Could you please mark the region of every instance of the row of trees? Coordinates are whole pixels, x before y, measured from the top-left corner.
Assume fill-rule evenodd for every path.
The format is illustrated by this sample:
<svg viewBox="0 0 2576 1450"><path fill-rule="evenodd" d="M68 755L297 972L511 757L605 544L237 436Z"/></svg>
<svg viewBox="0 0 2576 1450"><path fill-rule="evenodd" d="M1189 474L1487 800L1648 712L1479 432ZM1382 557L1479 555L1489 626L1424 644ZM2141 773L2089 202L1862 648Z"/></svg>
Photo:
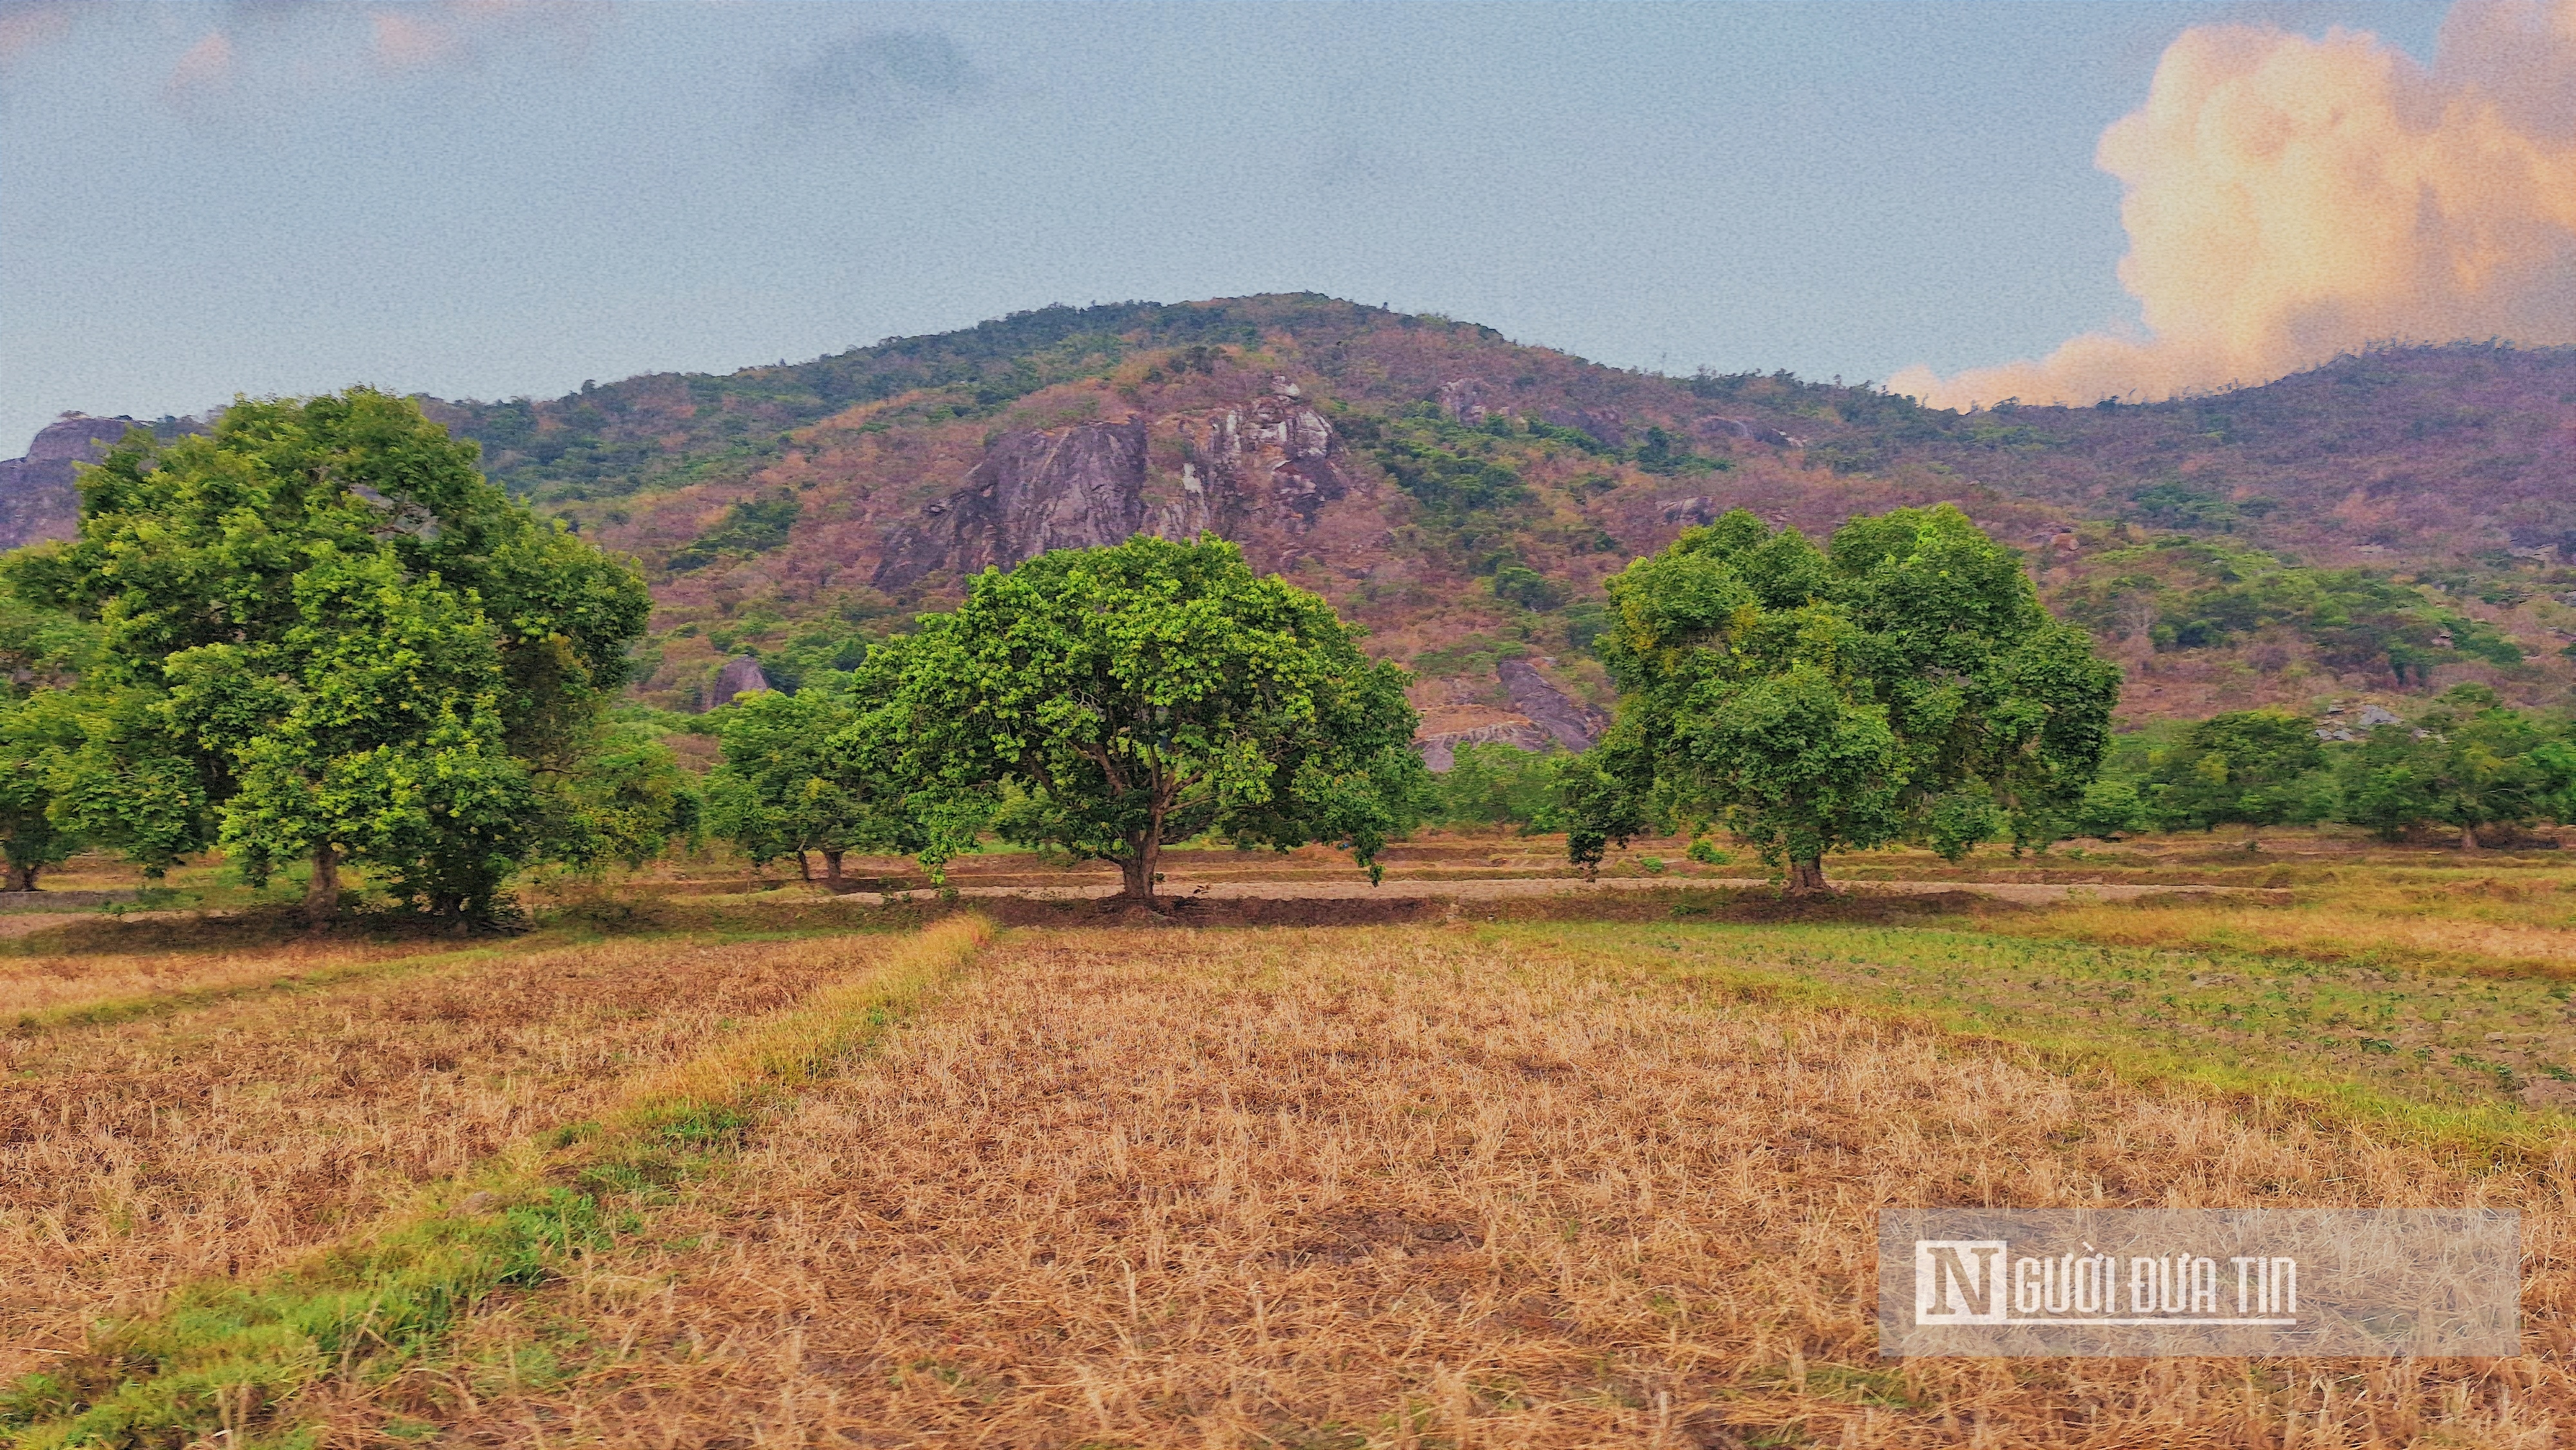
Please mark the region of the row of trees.
<svg viewBox="0 0 2576 1450"><path fill-rule="evenodd" d="M1248 845L1344 840L1362 862L1421 818L1526 819L1568 829L1574 859L1597 864L1612 841L1678 824L1732 829L1803 891L1821 887L1823 855L1905 838L1955 854L2002 834L2029 841L2063 833L2102 757L2119 678L2083 635L2048 618L2016 559L1949 507L1854 520L1823 549L1739 511L1610 581L1617 621L1599 644L1623 690L1617 725L1586 755L1521 761L1471 748L1435 787L1408 745L1415 721L1394 668L1368 662L1326 603L1274 580L1255 580L1231 545L1137 539L1111 549L1056 553L973 581L965 606L881 647L851 676L793 697L762 694L734 706L709 796L713 824L759 859L818 853L835 879L843 852L904 850L941 860L983 831L1120 865L1130 897L1150 899L1159 849L1207 833Z"/></svg>
<svg viewBox="0 0 2576 1450"><path fill-rule="evenodd" d="M236 401L210 433L157 445L139 431L83 475L79 536L10 555L4 570L19 650L0 711L0 840L16 887L84 846L117 850L155 874L189 854L220 846L253 883L306 862L306 910L318 920L338 910L341 867L359 863L393 898L440 917L488 916L511 873L532 862L644 861L689 824L696 797L667 748L608 719L650 604L635 570L517 504L479 474L475 453L406 400L363 388L306 400Z"/></svg>
<svg viewBox="0 0 2576 1450"><path fill-rule="evenodd" d="M0 723L0 841L21 884L78 845L109 846L154 870L218 846L255 882L306 863L308 911L329 916L348 863L418 910L460 918L489 913L511 873L535 862L643 861L704 819L757 860L818 856L833 879L846 852L909 852L933 868L988 835L1118 864L1128 897L1150 903L1165 847L1207 835L1248 847L1338 842L1364 866L1429 813L1544 810L1588 863L1617 839L1678 824L1731 830L1807 891L1830 851L1918 839L1954 855L1996 835L2049 839L2082 809L2106 744L2118 673L2042 609L2017 559L1948 507L1853 520L1824 547L1738 511L1613 577L1599 650L1622 689L1618 721L1596 750L1528 772L1490 770L1477 754L1436 792L1415 751L1403 671L1368 658L1325 600L1251 571L1233 544L1136 538L1109 548L1056 552L970 581L965 600L790 694L759 694L729 709L724 760L701 790L646 733L618 728L608 713L650 605L635 571L512 501L477 472L475 452L401 399L362 389L320 399L236 403L211 433L159 446L140 435L84 474L80 536L8 559L18 653Z"/></svg>
<svg viewBox="0 0 2576 1450"><path fill-rule="evenodd" d="M2452 832L2465 849L2478 845L2478 831L2521 827L2537 820L2576 821L2576 737L2568 724L2507 707L2483 684L2455 685L2414 720L2384 720L2348 741L2326 738L2311 719L2278 709L2231 712L2193 723L2167 740L2142 740L2115 755L2102 777L2089 789L2077 825L2086 834L2334 822L2364 826L2391 840L2425 832Z"/></svg>

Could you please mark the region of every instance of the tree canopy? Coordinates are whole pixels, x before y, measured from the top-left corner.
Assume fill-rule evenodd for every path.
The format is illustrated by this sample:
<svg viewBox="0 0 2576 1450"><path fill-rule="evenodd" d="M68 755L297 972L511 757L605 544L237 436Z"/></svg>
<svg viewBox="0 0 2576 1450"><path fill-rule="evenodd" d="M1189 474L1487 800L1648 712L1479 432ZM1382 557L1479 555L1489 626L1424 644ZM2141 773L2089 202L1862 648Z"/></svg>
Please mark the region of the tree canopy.
<svg viewBox="0 0 2576 1450"><path fill-rule="evenodd" d="M84 473L78 538L13 556L8 573L19 594L99 624L98 652L80 687L86 714L79 746L63 751L55 814L155 868L219 842L255 881L296 859L311 861L307 904L318 917L335 909L340 863L366 862L397 896L438 914L482 912L518 863L634 854L636 822L619 817L620 787L604 787L584 770L603 744L603 707L625 680L625 656L650 607L636 571L511 500L477 472L475 445L453 439L411 401L362 388L304 400L237 401L209 432L158 445L139 433Z"/></svg>
<svg viewBox="0 0 2576 1450"><path fill-rule="evenodd" d="M2277 708L2223 713L2191 724L2175 747L2155 753L2151 760L2154 817L2170 828L2208 828L2224 821L2261 825L2314 822L2332 811L2334 799L2316 726L2308 718Z"/></svg>
<svg viewBox="0 0 2576 1450"><path fill-rule="evenodd" d="M1850 520L1823 552L1793 528L1776 531L1739 509L1607 581L1616 619L1596 645L1622 692L1618 716L1587 767L1567 777L1573 858L1597 863L1607 842L1641 832L1658 819L1722 820L1802 891L1821 887L1824 854L1914 838L1952 855L2008 830L2018 840L2048 838L2080 803L2105 750L2120 675L2094 653L2088 635L2049 618L2016 557L1949 505Z"/></svg>
<svg viewBox="0 0 2576 1450"><path fill-rule="evenodd" d="M1375 879L1378 849L1410 825L1425 784L1401 669L1365 657L1351 628L1319 597L1251 572L1235 545L1211 538L1184 544L1140 535L1114 547L1046 553L1008 572L985 570L955 612L922 616L919 631L881 646L860 669L860 689L877 704L856 738L888 770L926 789L987 794L1002 837L1118 864L1127 899L1150 904L1161 849L1207 832L1283 849L1319 840L1346 843Z"/></svg>
<svg viewBox="0 0 2576 1450"><path fill-rule="evenodd" d="M850 675L832 673L816 676L794 695L771 690L744 696L725 709L720 734L725 758L708 779L709 825L758 864L793 854L804 869L810 852L824 858L826 884L839 890L845 853L918 853L934 864L970 845L983 818L981 793L970 791L959 798L897 773L907 756L898 738L880 742Z"/></svg>
<svg viewBox="0 0 2576 1450"><path fill-rule="evenodd" d="M2501 705L2492 689L2474 684L2454 687L2412 724L2382 724L2350 749L2342 762L2344 818L2393 840L2417 825L2441 825L2456 832L2463 847L2475 848L2478 828L2526 822L2544 811L2564 811L2572 755L2564 741L2550 741L2535 720Z"/></svg>

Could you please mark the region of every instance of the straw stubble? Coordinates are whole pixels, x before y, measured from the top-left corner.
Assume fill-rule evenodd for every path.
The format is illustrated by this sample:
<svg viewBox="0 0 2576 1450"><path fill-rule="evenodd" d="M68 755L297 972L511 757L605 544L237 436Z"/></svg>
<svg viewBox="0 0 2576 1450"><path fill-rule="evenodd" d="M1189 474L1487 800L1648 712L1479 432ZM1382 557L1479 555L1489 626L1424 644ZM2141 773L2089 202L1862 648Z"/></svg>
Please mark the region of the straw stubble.
<svg viewBox="0 0 2576 1450"><path fill-rule="evenodd" d="M2438 1422L2457 1444L2543 1445L2576 1406L2560 1357L2567 1292L2561 1175L2491 1176L2245 1105L2067 1077L1846 1014L1705 1000L1671 979L1447 930L1020 933L865 1071L820 1089L723 1179L655 1220L653 1238L603 1257L585 1278L489 1313L468 1333L462 1364L577 1320L590 1366L540 1393L438 1366L338 1407L336 1428L354 1434L390 1410L448 1418L465 1444L533 1444L569 1433L603 1444L1706 1444L2371 1444ZM2525 1209L2531 1357L2478 1364L1878 1361L1874 1336L1873 1213L1886 1205L2494 1204Z"/></svg>

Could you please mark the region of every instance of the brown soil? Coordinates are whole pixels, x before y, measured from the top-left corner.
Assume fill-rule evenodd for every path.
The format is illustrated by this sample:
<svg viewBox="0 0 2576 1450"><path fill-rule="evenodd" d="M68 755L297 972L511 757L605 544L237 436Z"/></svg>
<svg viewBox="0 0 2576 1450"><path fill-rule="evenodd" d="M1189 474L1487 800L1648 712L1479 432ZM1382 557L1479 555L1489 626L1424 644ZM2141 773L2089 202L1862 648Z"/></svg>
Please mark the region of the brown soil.
<svg viewBox="0 0 2576 1450"><path fill-rule="evenodd" d="M1477 900L1442 897L1330 898L1270 897L1162 897L1153 911L1114 899L1045 900L1019 896L978 897L967 905L1007 925L1049 927L1123 926L1242 927L1359 927L1447 921L1639 921L1680 919L1753 922L1896 922L2020 910L2015 905L1966 891L1903 895L1850 893L1795 899L1767 890L1699 889L1683 886L1643 891L1569 893Z"/></svg>

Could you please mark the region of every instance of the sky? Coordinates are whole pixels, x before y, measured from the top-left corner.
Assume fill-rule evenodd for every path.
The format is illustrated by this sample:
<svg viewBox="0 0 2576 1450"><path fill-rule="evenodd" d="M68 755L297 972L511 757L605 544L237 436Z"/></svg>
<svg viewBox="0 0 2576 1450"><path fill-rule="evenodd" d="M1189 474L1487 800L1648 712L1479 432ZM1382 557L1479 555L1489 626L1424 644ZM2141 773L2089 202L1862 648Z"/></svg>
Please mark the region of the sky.
<svg viewBox="0 0 2576 1450"><path fill-rule="evenodd" d="M2497 61L2467 80L2439 52L2527 54L2498 26L2558 24L2576 11L2492 0L2474 37L2440 4L1933 3L883 4L847 0L110 3L0 0L0 454L64 410L149 417L357 383L456 397L546 396L646 370L730 371L1054 304L1307 290L1459 318L1615 365L1905 381L1919 395L2202 386L2266 353L2208 342L2253 315L2279 354L2341 343L2316 309L2298 227L2258 228L2287 281L2208 299L2210 256L2241 258L2247 206L2209 202L2290 184L2196 152L2220 115L2249 135L2332 122L2263 111L2323 74L2382 89L2394 128L2359 165L2473 169L2519 155L2552 185L2561 116L2507 115ZM2554 246L2554 215L2483 222L2478 238ZM2473 282L2509 320L2543 282ZM2379 326L2384 314L2339 302L2334 326Z"/></svg>

